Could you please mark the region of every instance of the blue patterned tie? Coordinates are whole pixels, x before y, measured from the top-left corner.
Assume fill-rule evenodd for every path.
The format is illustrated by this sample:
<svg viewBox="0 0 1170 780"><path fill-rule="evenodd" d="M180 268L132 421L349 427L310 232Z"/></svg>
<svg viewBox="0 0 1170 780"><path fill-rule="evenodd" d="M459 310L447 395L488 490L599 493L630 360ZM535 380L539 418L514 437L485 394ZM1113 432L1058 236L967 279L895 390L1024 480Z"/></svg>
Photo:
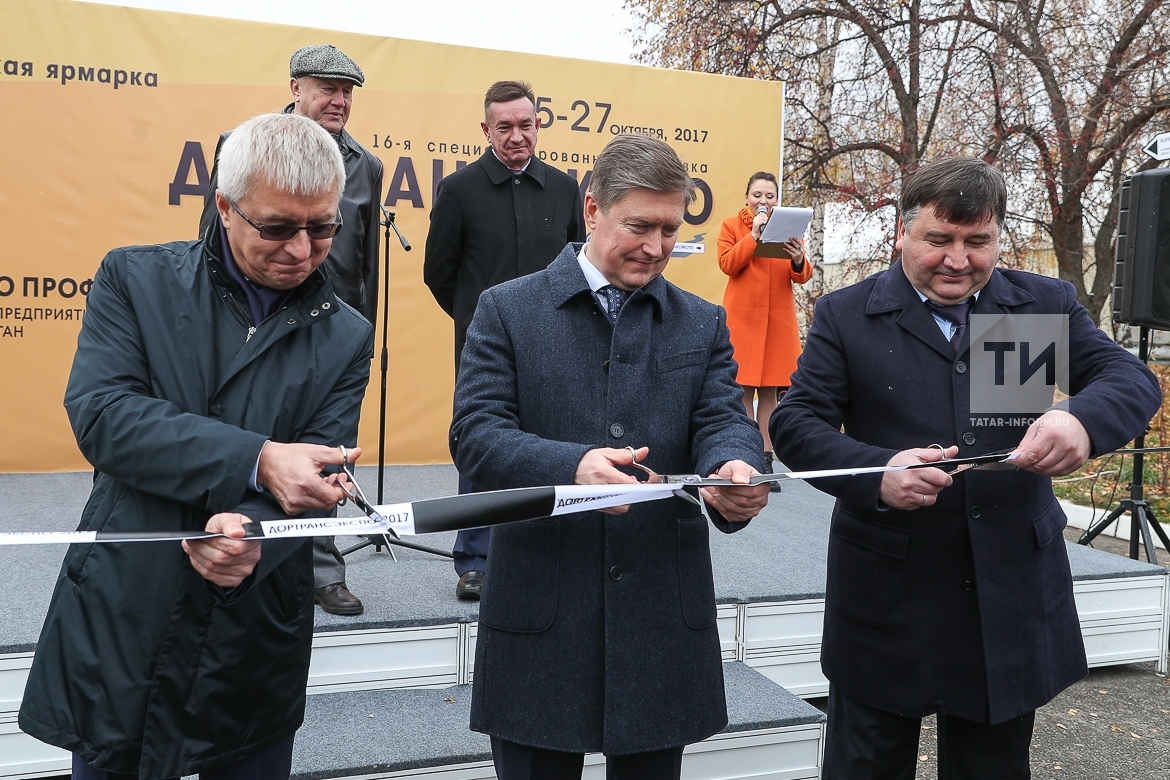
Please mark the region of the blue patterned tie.
<svg viewBox="0 0 1170 780"><path fill-rule="evenodd" d="M944 319L956 326L950 341L957 355L962 352L963 340L967 327L970 309L974 303L974 299L970 298L958 304L947 306L930 299L925 300L926 305Z"/></svg>
<svg viewBox="0 0 1170 780"><path fill-rule="evenodd" d="M607 313L612 325L616 325L621 308L629 297L630 293L610 285L606 285L599 289L605 293L607 301Z"/></svg>

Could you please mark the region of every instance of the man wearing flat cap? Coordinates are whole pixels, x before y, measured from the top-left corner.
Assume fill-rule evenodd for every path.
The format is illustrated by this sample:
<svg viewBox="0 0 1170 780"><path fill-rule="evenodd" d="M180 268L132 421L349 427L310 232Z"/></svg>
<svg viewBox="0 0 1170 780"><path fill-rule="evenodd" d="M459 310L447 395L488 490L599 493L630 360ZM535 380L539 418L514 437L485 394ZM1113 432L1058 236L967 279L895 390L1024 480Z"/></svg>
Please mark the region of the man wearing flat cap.
<svg viewBox="0 0 1170 780"><path fill-rule="evenodd" d="M343 157L346 179L339 207L342 224L323 266L339 299L353 308L372 324L376 321L377 304L379 211L383 172L382 162L343 130L351 112L353 89L364 84L364 73L354 61L333 45L315 45L301 48L292 55L290 62L290 84L293 100L283 111L305 116L315 121L333 136ZM315 537L314 542L314 589L316 602L328 613L355 616L363 611L362 603L345 585L345 561L332 537ZM219 219L216 202L220 150L230 133L223 133L217 145L214 165L200 223L200 235L205 238L210 227L218 229Z"/></svg>

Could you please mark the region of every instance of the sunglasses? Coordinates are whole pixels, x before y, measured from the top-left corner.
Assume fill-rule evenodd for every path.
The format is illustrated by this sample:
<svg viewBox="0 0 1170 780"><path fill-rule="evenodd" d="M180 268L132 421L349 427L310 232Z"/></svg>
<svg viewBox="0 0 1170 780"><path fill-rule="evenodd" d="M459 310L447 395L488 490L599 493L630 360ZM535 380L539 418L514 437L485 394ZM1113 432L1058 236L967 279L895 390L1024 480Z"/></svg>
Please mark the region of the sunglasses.
<svg viewBox="0 0 1170 780"><path fill-rule="evenodd" d="M330 239L338 233L342 226L342 219L339 213L335 222L307 225L299 225L278 224L272 225L260 224L254 221L241 211L235 202L229 198L228 202L232 209L250 225L258 231L261 239L272 241L288 241L294 238L301 230L305 231L310 239L315 240Z"/></svg>

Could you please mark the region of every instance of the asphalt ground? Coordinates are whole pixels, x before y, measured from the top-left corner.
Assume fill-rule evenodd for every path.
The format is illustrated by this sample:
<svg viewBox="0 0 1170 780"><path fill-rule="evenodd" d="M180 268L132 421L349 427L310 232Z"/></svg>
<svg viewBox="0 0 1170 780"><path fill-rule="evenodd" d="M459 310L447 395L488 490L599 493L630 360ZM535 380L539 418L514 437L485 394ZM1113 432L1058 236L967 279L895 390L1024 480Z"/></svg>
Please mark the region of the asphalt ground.
<svg viewBox="0 0 1170 780"><path fill-rule="evenodd" d="M1170 678L1157 673L1153 662L1092 669L1085 679L1071 686L1037 712L1032 747L1031 776L1038 780L1170 780ZM938 776L936 723L933 716L923 721L916 780L932 780ZM1127 557L1129 541L1099 536L1093 547ZM1066 540L1075 542L1082 532L1079 528L1065 530ZM823 710L828 700L817 699L809 701ZM1160 550L1159 563L1167 564L1170 555Z"/></svg>

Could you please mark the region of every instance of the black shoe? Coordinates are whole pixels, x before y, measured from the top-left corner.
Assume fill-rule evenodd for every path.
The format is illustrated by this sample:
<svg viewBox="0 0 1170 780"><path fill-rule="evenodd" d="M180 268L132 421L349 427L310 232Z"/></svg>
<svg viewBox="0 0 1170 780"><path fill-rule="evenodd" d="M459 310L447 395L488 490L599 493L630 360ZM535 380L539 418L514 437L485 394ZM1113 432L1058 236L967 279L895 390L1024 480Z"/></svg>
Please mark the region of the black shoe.
<svg viewBox="0 0 1170 780"><path fill-rule="evenodd" d="M482 593L484 578L484 571L473 570L465 573L460 577L456 589L456 597L463 600L480 600Z"/></svg>
<svg viewBox="0 0 1170 780"><path fill-rule="evenodd" d="M324 611L331 614L351 616L361 614L364 609L362 601L349 591L344 582L325 586L314 590L314 599L316 603L321 605Z"/></svg>
<svg viewBox="0 0 1170 780"><path fill-rule="evenodd" d="M773 469L773 453L765 451L764 465L762 473L769 475L775 473ZM776 493L780 493L782 489L779 482L772 482L770 485L770 492Z"/></svg>

